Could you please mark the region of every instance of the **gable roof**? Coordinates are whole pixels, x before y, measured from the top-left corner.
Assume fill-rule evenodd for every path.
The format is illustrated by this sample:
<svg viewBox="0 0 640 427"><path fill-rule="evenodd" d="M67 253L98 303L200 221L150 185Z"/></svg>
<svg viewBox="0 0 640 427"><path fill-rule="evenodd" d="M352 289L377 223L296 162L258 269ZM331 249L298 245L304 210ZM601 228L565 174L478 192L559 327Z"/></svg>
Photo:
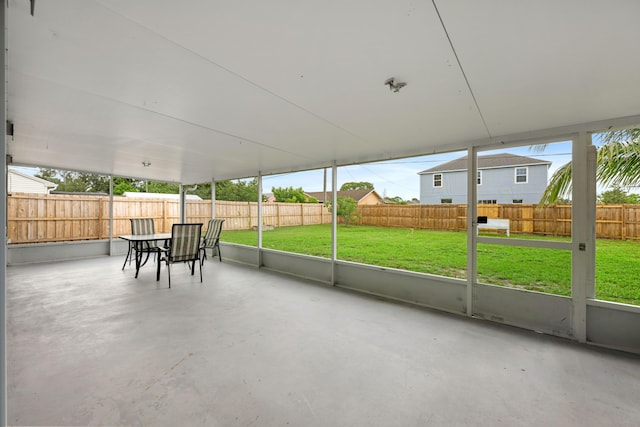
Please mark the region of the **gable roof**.
<svg viewBox="0 0 640 427"><path fill-rule="evenodd" d="M343 190L337 191L337 197L348 197L352 198L357 202L361 201L364 198L371 193L374 193L382 202L383 200L375 190L363 190ZM309 196L314 197L321 203L325 202L325 192L304 192ZM330 200L331 198L331 191L327 191L327 199Z"/></svg>
<svg viewBox="0 0 640 427"><path fill-rule="evenodd" d="M478 170L487 169L508 167L530 165L550 165L551 162L534 158L506 153L499 153L483 156L478 156ZM418 175L437 172L467 171L467 155L463 157L450 161L426 170L419 172Z"/></svg>
<svg viewBox="0 0 640 427"><path fill-rule="evenodd" d="M158 193L134 192L124 192L122 196L131 198L162 199L174 199L176 200L180 198L180 194ZM200 196L193 194L187 194L186 197L187 200L203 200Z"/></svg>
<svg viewBox="0 0 640 427"><path fill-rule="evenodd" d="M33 181L45 186L45 187L50 188L56 188L58 184L54 183L50 181L24 173L15 169L8 168L8 173L16 175Z"/></svg>

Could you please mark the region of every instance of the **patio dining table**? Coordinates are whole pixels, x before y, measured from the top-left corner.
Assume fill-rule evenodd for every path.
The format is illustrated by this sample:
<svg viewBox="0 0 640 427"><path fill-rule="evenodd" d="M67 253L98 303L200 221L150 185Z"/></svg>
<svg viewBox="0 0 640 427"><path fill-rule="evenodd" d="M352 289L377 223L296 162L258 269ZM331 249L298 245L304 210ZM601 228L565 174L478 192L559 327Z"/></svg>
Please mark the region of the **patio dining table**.
<svg viewBox="0 0 640 427"><path fill-rule="evenodd" d="M144 253L143 248L146 243L154 243L164 241L166 246L169 246L172 235L171 233L155 233L151 234L138 234L134 235L132 234L119 236L120 239L126 240L132 243L135 253L135 260L136 272L135 277L137 279L140 268L145 265L148 260L150 253L148 252L144 261L142 261L143 253ZM160 278L160 252L157 253L157 282Z"/></svg>

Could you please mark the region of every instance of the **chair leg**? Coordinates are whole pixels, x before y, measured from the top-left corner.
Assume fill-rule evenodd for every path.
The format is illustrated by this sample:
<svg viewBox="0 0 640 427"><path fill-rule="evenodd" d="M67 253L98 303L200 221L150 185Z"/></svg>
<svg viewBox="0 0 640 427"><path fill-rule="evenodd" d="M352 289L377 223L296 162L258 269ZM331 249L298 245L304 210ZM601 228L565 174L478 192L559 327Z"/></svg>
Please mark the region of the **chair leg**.
<svg viewBox="0 0 640 427"><path fill-rule="evenodd" d="M217 242L216 247L220 263L222 261L220 247L218 243Z"/></svg>
<svg viewBox="0 0 640 427"><path fill-rule="evenodd" d="M202 263L199 263L199 269L201 282L201 284L203 280L202 277Z"/></svg>
<svg viewBox="0 0 640 427"><path fill-rule="evenodd" d="M169 288L171 288L170 266L170 262L167 261L168 280L169 284Z"/></svg>

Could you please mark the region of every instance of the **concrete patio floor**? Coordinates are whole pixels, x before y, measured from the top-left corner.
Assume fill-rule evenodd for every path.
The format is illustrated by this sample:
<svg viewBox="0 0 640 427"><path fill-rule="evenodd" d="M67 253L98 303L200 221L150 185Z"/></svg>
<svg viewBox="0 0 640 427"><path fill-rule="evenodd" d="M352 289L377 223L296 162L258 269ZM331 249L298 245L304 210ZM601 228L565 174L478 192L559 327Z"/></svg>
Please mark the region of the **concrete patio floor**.
<svg viewBox="0 0 640 427"><path fill-rule="evenodd" d="M145 266L136 280L132 266L121 270L122 256L7 268L8 422L12 425L308 426L553 426L640 425L640 357L591 347L523 330L388 301L228 262L206 261L203 284L179 264L172 269L172 289L167 288L166 270L157 283L153 267Z"/></svg>

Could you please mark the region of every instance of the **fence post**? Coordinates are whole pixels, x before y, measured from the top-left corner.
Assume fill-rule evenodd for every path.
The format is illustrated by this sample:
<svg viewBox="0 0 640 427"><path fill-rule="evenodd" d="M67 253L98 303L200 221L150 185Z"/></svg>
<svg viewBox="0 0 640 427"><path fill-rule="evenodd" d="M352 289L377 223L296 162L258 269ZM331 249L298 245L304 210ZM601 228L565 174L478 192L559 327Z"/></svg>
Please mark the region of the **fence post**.
<svg viewBox="0 0 640 427"><path fill-rule="evenodd" d="M389 227L390 219L390 212L389 205L385 205L386 213L387 213L386 218L386 226Z"/></svg>
<svg viewBox="0 0 640 427"><path fill-rule="evenodd" d="M167 200L163 200L162 219L162 228L161 226L162 232L166 232L167 214Z"/></svg>
<svg viewBox="0 0 640 427"><path fill-rule="evenodd" d="M98 240L102 239L102 231L103 211L103 197L99 197L97 198L98 204L98 221L97 219L98 225L97 231L98 237L97 235Z"/></svg>
<svg viewBox="0 0 640 427"><path fill-rule="evenodd" d="M627 205L623 204L621 206L622 221L621 238L623 241L626 240L626 213Z"/></svg>

